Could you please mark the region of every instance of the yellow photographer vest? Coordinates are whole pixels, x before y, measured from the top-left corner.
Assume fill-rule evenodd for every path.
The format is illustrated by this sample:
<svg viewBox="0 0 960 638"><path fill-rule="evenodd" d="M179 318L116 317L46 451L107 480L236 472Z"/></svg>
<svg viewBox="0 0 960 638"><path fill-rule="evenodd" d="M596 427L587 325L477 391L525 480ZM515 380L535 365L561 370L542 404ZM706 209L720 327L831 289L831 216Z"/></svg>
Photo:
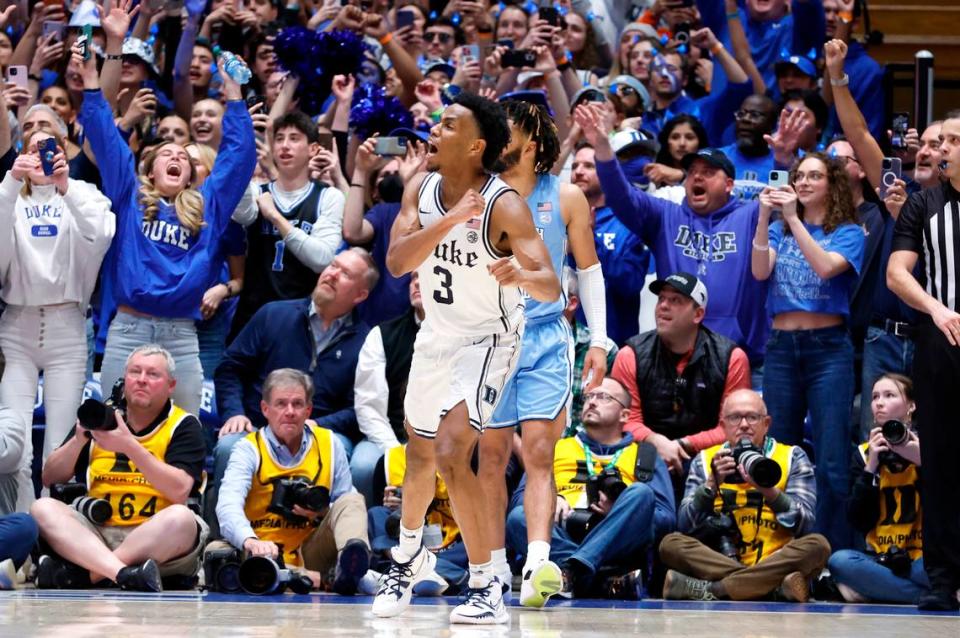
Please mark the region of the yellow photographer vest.
<svg viewBox="0 0 960 638"><path fill-rule="evenodd" d="M892 545L905 549L913 561L922 556L922 519L917 467L911 463L901 472L895 473L881 465L879 471L880 509L880 517L875 526L866 536L866 543L875 552L884 554ZM866 462L868 454L868 442L858 447L862 457Z"/></svg>
<svg viewBox="0 0 960 638"><path fill-rule="evenodd" d="M724 483L720 487L720 491L715 500L714 507L717 512L723 509L732 513L742 536L739 552L740 561L747 566L754 565L788 543L794 537L791 532L782 528L772 510L764 503L762 494L758 490L747 484ZM774 448L767 456L778 463L781 469L782 475L776 487L785 492L791 465L793 446L775 443ZM704 468L710 468L714 457L724 446L719 445L702 451Z"/></svg>
<svg viewBox="0 0 960 638"><path fill-rule="evenodd" d="M437 473L435 495L425 517L427 525L440 525L443 535L441 549L446 548L457 540L461 534L455 519L446 485ZM389 449L384 457L384 465L386 485L396 487L402 487L406 467L405 444Z"/></svg>
<svg viewBox="0 0 960 638"><path fill-rule="evenodd" d="M313 436L301 463L292 467L285 467L276 463L269 451L263 428L247 435L245 439L253 444L258 454L259 462L245 503L244 512L258 538L265 541L271 541L283 547L285 565L297 567L303 565L299 547L316 528L310 521L292 522L281 515L268 512L273 493L275 480L283 478L302 478L314 485L325 487L332 491L334 468L333 434L331 430L312 425L305 425L306 430Z"/></svg>
<svg viewBox="0 0 960 638"><path fill-rule="evenodd" d="M558 495L562 496L574 508L587 508L586 484L591 473L587 466L587 454L581 440L577 436L560 439L555 448L554 474ZM614 465L619 472L622 481L628 486L636 482L635 471L639 446L635 443L623 448ZM593 463L593 474L599 474L612 460L614 455L606 456L591 456Z"/></svg>
<svg viewBox="0 0 960 638"><path fill-rule="evenodd" d="M103 449L91 439L86 480L89 496L109 501L113 509L112 517L106 522L105 526L133 526L142 524L159 511L171 505L171 501L149 483L132 460L123 455ZM143 436L133 435L149 453L160 461L164 461L167 449L178 425L190 414L173 404L166 418L151 432Z"/></svg>

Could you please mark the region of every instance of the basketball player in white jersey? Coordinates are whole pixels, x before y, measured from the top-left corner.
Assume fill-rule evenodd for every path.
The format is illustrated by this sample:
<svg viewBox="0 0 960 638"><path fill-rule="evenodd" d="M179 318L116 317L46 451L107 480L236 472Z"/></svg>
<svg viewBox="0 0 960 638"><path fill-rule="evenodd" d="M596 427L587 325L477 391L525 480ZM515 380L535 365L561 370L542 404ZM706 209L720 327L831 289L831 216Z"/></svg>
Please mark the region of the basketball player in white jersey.
<svg viewBox="0 0 960 638"><path fill-rule="evenodd" d="M469 558L470 576L466 600L450 613L451 623L492 624L509 622L500 583L493 572L486 495L470 464L479 437L518 358L524 319L520 286L533 298L546 303L560 298L560 283L522 197L493 175L510 135L504 112L495 102L464 92L446 110L430 134L426 173L417 175L406 186L401 210L393 226L386 262L394 277L417 269L426 317L416 339L405 402L406 426L409 435L399 546L392 550L393 563L382 579L372 608L376 616L396 616L408 606L414 585L431 573L437 559L421 542L425 513L434 495L437 470L446 483Z"/></svg>
<svg viewBox="0 0 960 638"><path fill-rule="evenodd" d="M506 558L504 521L507 507L507 493L504 475L511 454L515 427L521 423L523 465L526 477L523 507L527 524L527 546L514 548L525 555L519 603L528 607L544 607L548 598L562 590L562 569L549 559L557 498L554 471L554 449L567 423L566 407L571 397L571 385L589 380L588 391L600 383L606 374L606 310L604 281L594 242L589 203L581 190L573 184L562 183L550 172L559 155L560 144L554 124L544 106L522 101L512 101L505 104L512 140L502 157L505 168L500 177L526 199L535 226L549 251L554 269L561 273L570 248L577 266L581 301L591 336L591 346L585 358L581 379L573 380L573 338L565 313L566 296L548 304L528 298L525 308L525 329L517 372L511 378L480 442L479 476L490 503L494 569L500 580L509 583L511 576Z"/></svg>

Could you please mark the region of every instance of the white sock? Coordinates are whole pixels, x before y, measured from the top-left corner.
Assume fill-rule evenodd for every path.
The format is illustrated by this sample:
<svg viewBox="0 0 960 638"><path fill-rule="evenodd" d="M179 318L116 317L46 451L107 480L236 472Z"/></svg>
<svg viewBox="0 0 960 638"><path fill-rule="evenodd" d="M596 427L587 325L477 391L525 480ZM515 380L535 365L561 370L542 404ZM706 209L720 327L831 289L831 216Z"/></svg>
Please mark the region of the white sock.
<svg viewBox="0 0 960 638"><path fill-rule="evenodd" d="M469 563L469 572L470 576L468 586L473 589L479 589L487 586L496 574L494 572L493 562L492 560L482 564Z"/></svg>
<svg viewBox="0 0 960 638"><path fill-rule="evenodd" d="M401 523L399 530L399 552L408 562L419 550L422 543L423 525L413 529L407 529Z"/></svg>
<svg viewBox="0 0 960 638"><path fill-rule="evenodd" d="M524 574L527 570L527 567L535 567L541 563L549 560L550 544L544 541L532 541L528 543L527 556L524 570Z"/></svg>
<svg viewBox="0 0 960 638"><path fill-rule="evenodd" d="M501 549L492 550L491 555L491 560L495 574L499 576L502 575L506 575L510 570L506 556L506 552L505 548L499 548Z"/></svg>

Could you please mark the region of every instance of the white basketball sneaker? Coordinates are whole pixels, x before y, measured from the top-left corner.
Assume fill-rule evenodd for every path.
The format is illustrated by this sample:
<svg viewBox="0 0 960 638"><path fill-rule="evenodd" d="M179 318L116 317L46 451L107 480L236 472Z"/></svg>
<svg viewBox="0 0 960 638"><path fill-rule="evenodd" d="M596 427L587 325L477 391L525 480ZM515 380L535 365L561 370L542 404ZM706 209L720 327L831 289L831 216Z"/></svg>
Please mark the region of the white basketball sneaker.
<svg viewBox="0 0 960 638"><path fill-rule="evenodd" d="M519 603L525 607L543 608L550 596L560 593L563 586L562 570L552 561L546 560L533 567L525 567L521 586Z"/></svg>
<svg viewBox="0 0 960 638"><path fill-rule="evenodd" d="M422 546L415 555L409 561L403 562L397 559L398 547L390 549L393 561L388 569L381 578L378 590L373 603L372 612L377 617L390 617L400 615L410 604L414 586L419 582L426 579L433 573L436 562L436 558L434 554Z"/></svg>
<svg viewBox="0 0 960 638"><path fill-rule="evenodd" d="M466 600L451 611L450 622L454 624L492 625L509 623L510 618L503 601L502 592L502 585L498 578L494 576L485 587L466 590Z"/></svg>

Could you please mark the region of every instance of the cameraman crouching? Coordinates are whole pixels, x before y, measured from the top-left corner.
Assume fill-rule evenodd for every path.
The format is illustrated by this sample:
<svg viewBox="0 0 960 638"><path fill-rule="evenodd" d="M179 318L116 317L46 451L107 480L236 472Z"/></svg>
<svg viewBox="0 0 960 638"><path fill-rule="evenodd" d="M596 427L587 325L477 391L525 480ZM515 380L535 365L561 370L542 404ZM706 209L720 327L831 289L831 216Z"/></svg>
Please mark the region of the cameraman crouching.
<svg viewBox="0 0 960 638"><path fill-rule="evenodd" d="M302 568L317 589L325 583L338 593L351 596L369 567L369 551L367 541L367 516L364 499L353 487L347 455L338 437L331 430L305 423L312 411L313 383L309 376L295 369L281 368L271 372L264 381L260 408L269 425L247 435L233 448L220 490L216 511L222 535L235 548L242 549L247 556L281 557L286 568ZM212 542L208 554L218 548Z"/></svg>
<svg viewBox="0 0 960 638"><path fill-rule="evenodd" d="M636 442L631 434L622 433L629 416L630 395L619 381L607 376L596 389L583 395L582 431L557 443L554 464L554 477L558 492L549 558L562 567L566 592L578 597L595 597L598 592L609 597L635 598L638 590L618 576L599 583L596 575L603 569L619 576L642 565L646 550L676 525L674 496L669 471L652 444ZM527 549L526 520L522 506L516 506L508 515L506 532L509 545L519 551Z"/></svg>
<svg viewBox="0 0 960 638"><path fill-rule="evenodd" d="M679 513L679 533L670 534L661 543L660 556L668 567L663 594L666 599L714 600L720 599L749 600L762 598L776 591L787 600L801 602L809 600L809 578L823 569L830 552L829 542L820 534L806 534L813 527L816 498L814 470L807 456L799 447L783 445L766 435L771 421L761 396L752 390L740 390L730 394L721 409L727 443L702 451L692 463Z"/></svg>
<svg viewBox="0 0 960 638"><path fill-rule="evenodd" d="M78 423L70 437L47 459L42 475L44 486L67 482L75 476L85 481L89 497L107 500L113 512L104 525L96 525L65 503L46 497L35 502L30 511L38 523L41 537L58 556L43 555L38 563L37 586L41 588L77 588L108 578L127 590L162 591L161 577L175 576L193 579L200 568L200 554L208 533L207 525L185 505L189 497L197 497L206 450L200 421L171 402L175 384L173 355L154 344L138 347L128 356L124 374L123 401L115 412L107 411L98 422L84 421L86 428Z"/></svg>

